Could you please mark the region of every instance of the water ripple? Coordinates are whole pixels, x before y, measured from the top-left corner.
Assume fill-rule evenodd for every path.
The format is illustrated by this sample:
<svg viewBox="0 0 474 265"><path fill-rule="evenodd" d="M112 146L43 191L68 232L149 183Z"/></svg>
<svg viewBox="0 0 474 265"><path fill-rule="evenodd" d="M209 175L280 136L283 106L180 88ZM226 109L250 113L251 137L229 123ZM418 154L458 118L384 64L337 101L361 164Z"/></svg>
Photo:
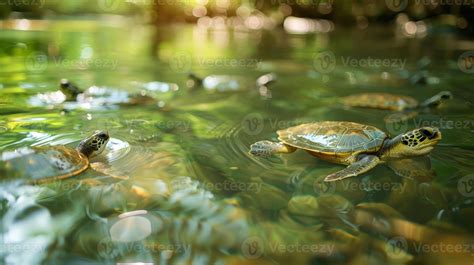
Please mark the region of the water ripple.
<svg viewBox="0 0 474 265"><path fill-rule="evenodd" d="M271 164L269 160L258 159L257 157L253 156L248 153L249 147L255 140L253 136L247 133L240 122L234 124L230 126L225 125L217 127L212 133L217 140L221 143L219 153L228 161L232 161L229 163L237 163L233 161L242 161L244 157L253 162L261 166L266 168L270 168Z"/></svg>

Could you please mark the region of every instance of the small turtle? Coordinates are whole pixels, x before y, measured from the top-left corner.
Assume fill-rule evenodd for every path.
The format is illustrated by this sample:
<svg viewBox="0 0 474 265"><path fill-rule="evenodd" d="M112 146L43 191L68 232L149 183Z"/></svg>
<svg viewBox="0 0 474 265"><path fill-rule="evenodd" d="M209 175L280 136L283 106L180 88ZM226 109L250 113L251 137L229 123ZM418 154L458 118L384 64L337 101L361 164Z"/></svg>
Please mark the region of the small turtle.
<svg viewBox="0 0 474 265"><path fill-rule="evenodd" d="M5 152L1 154L0 161L0 169L1 175L11 179L21 179L26 180L32 183L41 183L53 180L62 179L77 175L86 170L89 166L89 158L96 156L102 152L107 144L109 139L108 133L104 131L95 131L92 135L81 141L75 149L64 146L53 146L31 147L18 149L12 152Z"/></svg>
<svg viewBox="0 0 474 265"><path fill-rule="evenodd" d="M164 98L168 99L174 95L174 93L163 95L168 92L174 92L178 90L178 85L171 83L158 82L142 83L137 83L135 84L143 88L140 92L131 94L125 91L104 87L91 86L88 90L83 91L66 79L61 79L59 89L66 97L65 101L73 101L91 107L95 107L115 105L126 106L131 106L142 105L151 106L155 105L164 110L169 110L168 106L164 106L166 105L165 101L155 99L155 97L148 95L151 93L161 93L160 95Z"/></svg>
<svg viewBox="0 0 474 265"><path fill-rule="evenodd" d="M351 95L343 98L342 102L345 106L354 107L368 108L398 111L399 113L387 116L385 121L399 120L405 120L418 114L418 111L426 112L430 110L438 107L445 101L453 98L451 92L447 91L442 91L437 94L427 99L420 104L417 100L409 96L386 93L367 93Z"/></svg>
<svg viewBox="0 0 474 265"><path fill-rule="evenodd" d="M127 92L105 88L97 87L94 86L85 91L83 91L66 79L61 79L60 84L60 90L66 97L66 101L93 102L93 98L102 98L102 100L97 100L97 103L102 104L113 104L136 105L150 105L157 104L157 101L153 97L146 95L146 92L142 93L133 94L129 95Z"/></svg>
<svg viewBox="0 0 474 265"><path fill-rule="evenodd" d="M330 162L347 165L345 169L326 176L325 181L335 181L365 173L380 163L390 160L420 156L428 154L441 139L441 133L437 128L427 127L418 128L390 139L386 133L373 126L350 122L331 121L304 124L277 131L279 142L261 141L252 144L250 148L250 154L257 156L267 156L278 153L292 153L298 149L302 149L319 158Z"/></svg>
<svg viewBox="0 0 474 265"><path fill-rule="evenodd" d="M272 82L276 80L276 75L272 73L262 75L255 80L243 76L221 75L211 75L204 78L201 78L192 73L188 74L188 80L187 85L190 89L203 88L208 91L218 91L218 92L243 90L256 87L261 90L262 87L265 87Z"/></svg>

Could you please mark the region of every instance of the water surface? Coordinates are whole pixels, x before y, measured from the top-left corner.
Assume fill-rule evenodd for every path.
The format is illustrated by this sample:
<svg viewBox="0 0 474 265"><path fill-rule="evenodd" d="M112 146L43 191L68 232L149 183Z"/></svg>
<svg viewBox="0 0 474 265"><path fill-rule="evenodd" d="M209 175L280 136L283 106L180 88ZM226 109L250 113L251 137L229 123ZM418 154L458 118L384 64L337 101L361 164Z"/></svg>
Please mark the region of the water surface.
<svg viewBox="0 0 474 265"><path fill-rule="evenodd" d="M70 179L34 186L11 180L2 182L3 243L2 256L8 262L21 264L78 262L83 263L153 262L160 264L286 264L291 260L293 264L396 264L408 262L441 263L456 260L468 265L472 258L473 177L474 119L472 103L472 75L461 71L458 64L460 38L450 35L430 35L421 39L401 37L388 30L359 31L338 29L328 34L308 35L289 35L283 32L210 30L191 26L174 26L156 29L149 26L136 26L126 21L107 23L96 21L54 21L49 26L32 31L3 30L0 35L0 147L2 152L30 146L61 145L75 146L81 139L97 129L108 130L112 138L106 153L92 160L106 167L101 173L91 170ZM276 139L276 130L305 122L323 120L353 121L373 125L393 136L418 126L438 126L444 139L429 157L400 162L397 167L409 175L382 165L362 176L331 184L321 183L324 176L343 167L317 160L304 152L258 159L248 154L249 145L258 140ZM364 92L388 92L409 95L421 101L442 90L450 90L455 98L436 111L394 125L383 122L388 111L345 108L339 104L338 97ZM60 78L68 78L84 89L95 85L128 94L145 92L156 99L156 104L135 106L63 103L58 88ZM246 84L235 91L190 90L187 86L187 74L192 71L199 75L235 75ZM412 83L409 78L420 71L420 60L428 60L428 84ZM254 79L268 72L274 72L279 79L265 88L254 88ZM433 251L441 243L468 246L462 251ZM390 64L379 67L367 64L373 59L387 60ZM322 62L329 53L333 60ZM179 89L166 89L171 84Z"/></svg>

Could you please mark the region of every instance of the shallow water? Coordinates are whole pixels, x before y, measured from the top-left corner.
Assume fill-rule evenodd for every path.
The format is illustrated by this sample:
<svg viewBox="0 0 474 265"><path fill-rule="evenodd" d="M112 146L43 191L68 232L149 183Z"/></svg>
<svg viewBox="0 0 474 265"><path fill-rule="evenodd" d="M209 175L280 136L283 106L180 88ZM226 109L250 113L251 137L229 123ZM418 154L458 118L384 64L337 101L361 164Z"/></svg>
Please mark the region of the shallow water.
<svg viewBox="0 0 474 265"><path fill-rule="evenodd" d="M10 180L2 182L3 245L2 256L8 262L22 264L44 263L151 262L158 264L288 264L396 264L410 262L441 264L449 261L472 262L474 228L471 223L474 212L473 203L474 114L472 103L472 74L461 71L458 65L461 44L467 41L451 35L429 36L423 39L404 38L385 30L355 31L337 29L334 33L317 35L288 35L283 32L238 32L183 26L155 29L119 20L108 24L97 21L51 22L49 29L32 31L3 30L0 35L0 140L1 152L29 146L60 145L74 146L94 130L107 130L112 138L104 154L92 159L100 172L89 170L76 177L35 186ZM395 135L419 126L439 126L444 138L428 157L381 166L361 176L330 184L321 183L322 178L343 167L318 160L301 151L288 155L259 158L247 154L251 143L265 139L276 139L276 131L299 123L322 120L345 120L369 124ZM435 111L393 124L383 122L388 111L344 108L337 97L363 92L388 92L409 95L421 101L442 90L450 90L455 97ZM68 78L82 88L106 87L122 95L144 92L157 101L147 106L91 103L57 103L60 78ZM186 77L191 70L201 76L216 74L238 75L245 85L235 91L189 90ZM406 77L418 73L417 65L423 57L430 59L428 85L412 84ZM279 78L265 89L252 87L257 77L273 71ZM387 67L366 66L370 58L390 61ZM441 244L463 246L463 250L434 250ZM179 89L165 89L156 82L176 84ZM334 55L335 61L326 61L321 51ZM355 67L348 62L356 59Z"/></svg>

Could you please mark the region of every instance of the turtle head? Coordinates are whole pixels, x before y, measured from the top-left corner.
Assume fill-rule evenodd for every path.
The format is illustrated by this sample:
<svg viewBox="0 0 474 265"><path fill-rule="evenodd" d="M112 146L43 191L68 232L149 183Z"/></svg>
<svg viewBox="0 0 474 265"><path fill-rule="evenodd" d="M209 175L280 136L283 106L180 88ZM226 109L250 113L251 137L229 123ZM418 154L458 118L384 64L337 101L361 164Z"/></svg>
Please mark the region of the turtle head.
<svg viewBox="0 0 474 265"><path fill-rule="evenodd" d="M102 153L110 138L108 132L99 130L97 130L91 135L80 142L76 149L80 152L90 158L96 156L101 153Z"/></svg>
<svg viewBox="0 0 474 265"><path fill-rule="evenodd" d="M424 101L421 105L423 107L435 108L437 107L445 101L448 100L452 99L453 97L452 93L448 91L442 91L432 97Z"/></svg>
<svg viewBox="0 0 474 265"><path fill-rule="evenodd" d="M81 91L67 79L61 79L60 82L60 91L65 95L67 100L76 100L77 95L81 93Z"/></svg>
<svg viewBox="0 0 474 265"><path fill-rule="evenodd" d="M410 157L420 156L425 155L432 151L435 145L439 143L442 138L442 135L438 128L428 127L422 127L408 132L400 135L393 139L392 145L390 149L390 156L395 158Z"/></svg>

